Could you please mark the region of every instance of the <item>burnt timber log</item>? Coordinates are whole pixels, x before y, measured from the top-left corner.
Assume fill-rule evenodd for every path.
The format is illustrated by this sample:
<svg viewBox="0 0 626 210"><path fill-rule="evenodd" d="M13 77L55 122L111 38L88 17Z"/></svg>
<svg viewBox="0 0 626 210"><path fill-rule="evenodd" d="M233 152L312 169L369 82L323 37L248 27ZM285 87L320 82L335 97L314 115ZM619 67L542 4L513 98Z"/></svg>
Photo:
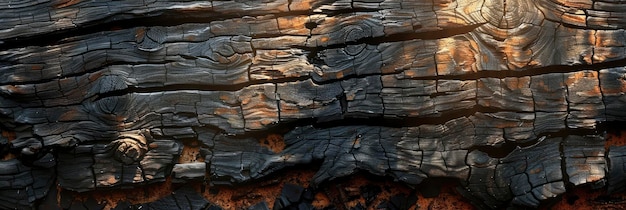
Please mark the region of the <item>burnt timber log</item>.
<svg viewBox="0 0 626 210"><path fill-rule="evenodd" d="M81 192L134 187L173 179L177 182L202 179L214 185L254 182L289 167L317 163L322 165L311 181L313 186L361 171L392 178L413 187L430 178L450 178L461 182L460 192L480 208L502 208L508 206L535 207L575 186L590 185L614 192L626 189L626 146L605 147L605 125L626 121L626 4L620 1L509 0L505 1L469 0L364 0L170 1L155 0L135 1L26 0L0 2L0 144L3 158L0 162L0 208L29 208L50 197L48 191L58 185L60 189ZM205 208L208 202L185 188L180 193L146 205L150 208ZM189 162L178 159L187 141L201 142L200 160ZM279 149L265 146L260 138L270 133L281 133L285 145Z"/></svg>

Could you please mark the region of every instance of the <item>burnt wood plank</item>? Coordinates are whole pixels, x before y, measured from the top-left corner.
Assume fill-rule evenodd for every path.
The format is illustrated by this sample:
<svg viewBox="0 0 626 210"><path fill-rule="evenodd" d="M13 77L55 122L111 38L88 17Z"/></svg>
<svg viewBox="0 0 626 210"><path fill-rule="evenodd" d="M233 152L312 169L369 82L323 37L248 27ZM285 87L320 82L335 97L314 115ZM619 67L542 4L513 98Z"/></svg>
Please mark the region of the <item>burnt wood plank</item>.
<svg viewBox="0 0 626 210"><path fill-rule="evenodd" d="M310 182L315 185L362 171L415 186L430 178L444 178L462 181L461 192L479 207L499 209L509 206L536 207L578 185L608 186L610 192L624 189L621 146L604 146L605 125L626 120L624 93L626 89L626 8L620 1L562 0L514 1L346 0L192 1L134 1L26 0L0 2L0 117L2 167L8 169L0 174L0 205L4 208L29 208L50 196L47 191L56 180L60 189L80 192L139 187L154 182L204 180L216 185L255 182L291 166L321 163L320 168ZM116 207L204 209L209 203L192 189L183 188L179 192L151 203L122 203ZM204 162L189 163L179 160L183 147L192 142L200 145ZM282 136L285 148L267 148L262 137L271 134ZM71 200L63 203L63 208L95 206ZM296 198L283 197L275 207L295 205ZM265 202L253 208L268 208Z"/></svg>

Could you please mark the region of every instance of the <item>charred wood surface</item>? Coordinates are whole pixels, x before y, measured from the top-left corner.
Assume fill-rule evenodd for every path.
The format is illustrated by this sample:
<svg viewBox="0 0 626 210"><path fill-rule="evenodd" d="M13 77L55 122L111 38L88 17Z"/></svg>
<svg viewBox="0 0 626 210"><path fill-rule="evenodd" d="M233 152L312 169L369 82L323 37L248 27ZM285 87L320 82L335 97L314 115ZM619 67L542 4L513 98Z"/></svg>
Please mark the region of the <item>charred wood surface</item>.
<svg viewBox="0 0 626 210"><path fill-rule="evenodd" d="M626 3L619 1L510 0L506 1L468 0L367 0L168 1L158 0L134 1L26 0L0 2L0 149L0 208L25 208L49 205L51 189L81 192L134 188L153 183L204 181L210 185L234 185L257 182L290 167L319 164L319 169L310 181L312 189L328 181L365 171L374 175L390 177L411 187L432 179L444 178L460 182L459 191L477 207L499 209L509 206L537 207L577 186L587 185L616 192L626 189L626 146L606 146L605 130L626 120ZM163 209L211 209L212 204L192 189L185 188L151 203L119 205ZM311 200L296 186L284 186L285 193L273 207L280 208ZM198 149L191 161L180 157L183 150ZM267 209L269 204L259 203L252 209ZM70 208L73 203L60 203L60 208ZM267 135L277 135L278 140L268 141ZM398 194L400 200L413 200Z"/></svg>

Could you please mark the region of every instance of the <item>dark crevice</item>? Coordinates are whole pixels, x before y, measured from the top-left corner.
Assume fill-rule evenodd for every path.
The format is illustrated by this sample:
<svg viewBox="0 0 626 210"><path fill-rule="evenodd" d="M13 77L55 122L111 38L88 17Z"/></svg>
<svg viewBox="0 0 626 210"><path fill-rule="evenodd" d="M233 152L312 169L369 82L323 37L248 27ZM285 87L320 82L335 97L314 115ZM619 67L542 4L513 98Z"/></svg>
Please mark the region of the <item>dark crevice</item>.
<svg viewBox="0 0 626 210"><path fill-rule="evenodd" d="M457 80L461 81L468 80L476 80L486 78L496 78L500 79L509 78L516 78L533 76L554 73L571 73L586 70L599 71L603 69L619 67L626 67L626 58L617 60L600 63L592 64L562 65L555 65L535 68L522 70L485 70L459 75L444 75L410 78L414 80ZM355 78L363 78L371 76L384 75L394 75L402 72L392 72L389 73L354 74L335 79L324 79L317 75L312 76L311 78L313 82L319 85L327 84ZM311 54L317 54L317 51L310 51L309 58L312 63L324 63L320 59L315 56L311 56Z"/></svg>
<svg viewBox="0 0 626 210"><path fill-rule="evenodd" d="M337 100L339 101L341 109L342 115L346 113L348 108L348 104L347 97L345 93L346 92L342 92L342 94L338 96L337 95Z"/></svg>
<svg viewBox="0 0 626 210"><path fill-rule="evenodd" d="M568 127L552 132L539 133L536 138L529 141L520 142L508 141L500 145L494 146L475 146L470 148L470 150L478 150L484 152L493 158L503 158L507 156L517 148L524 148L532 146L548 138L552 138L559 137L564 138L571 135L576 136L603 135L608 130L615 129L613 128L626 126L626 122L618 121L613 121L609 122L598 122L595 129L589 128L568 128ZM564 170L564 181L567 185L568 181ZM562 150L559 152L563 155L562 144L560 149ZM565 157L561 157L563 162Z"/></svg>
<svg viewBox="0 0 626 210"><path fill-rule="evenodd" d="M565 139L562 139L560 143L559 144L559 156L561 159L561 163L560 167L562 175L562 181L564 184L567 192L568 191L569 191L575 187L574 182L573 184L570 180L569 174L567 172L567 164L565 154L565 149L564 151L565 145Z"/></svg>
<svg viewBox="0 0 626 210"><path fill-rule="evenodd" d="M231 92L238 91L246 87L254 85L271 83L275 84L302 81L309 79L306 75L301 77L295 77L285 78L270 80L256 80L248 82L232 85L214 85L186 84L168 85L160 87L141 87L131 86L125 89L117 90L99 94L96 94L96 98L93 100L96 101L108 97L122 96L133 93L152 93L156 92L179 91L187 90L210 91L226 91Z"/></svg>
<svg viewBox="0 0 626 210"><path fill-rule="evenodd" d="M321 10L322 15L323 14L325 14L329 17L333 17L341 15L351 16L356 14L357 13L367 13L378 12L382 10L383 9L369 8L353 8L355 7L348 9L327 10Z"/></svg>
<svg viewBox="0 0 626 210"><path fill-rule="evenodd" d="M178 202L183 202L178 200L180 199L175 198L177 197L172 196L172 199L176 205L177 208L180 209L185 209L181 207L184 207L180 205L182 204Z"/></svg>
<svg viewBox="0 0 626 210"><path fill-rule="evenodd" d="M254 13L250 14L238 13L223 13L212 11L191 11L185 10L175 11L162 11L138 15L120 14L97 20L94 20L82 25L72 28L65 29L44 33L25 36L12 37L0 41L0 50L4 50L29 46L44 46L57 44L68 38L91 34L104 31L112 31L143 26L145 27L158 26L164 26L164 27L195 23L208 23L216 21L221 21L230 19L241 18L245 16L263 15L263 13ZM274 17L309 15L314 14L309 9L302 11L293 11L274 14Z"/></svg>
<svg viewBox="0 0 626 210"><path fill-rule="evenodd" d="M309 47L299 46L294 45L290 47L302 49L309 51L319 51L327 49L331 49L344 48L350 45L366 44L373 45L378 45L384 43L388 43L405 41L416 40L435 40L443 38L452 37L452 36L466 34L483 25L485 23L480 23L471 25L445 29L435 31L417 32L413 32L399 33L382 36L374 37L366 37L360 38L356 40L343 43L333 44L322 46ZM306 23L308 24L307 28L310 27L316 27L316 23Z"/></svg>
<svg viewBox="0 0 626 210"><path fill-rule="evenodd" d="M486 153L489 157L496 158L503 158L507 156L512 153L515 149L520 148L524 148L532 146L538 143L544 139L540 137L529 141L522 142L506 141L502 144L493 146L487 145L477 146L473 146L469 148L470 151L477 150Z"/></svg>
<svg viewBox="0 0 626 210"><path fill-rule="evenodd" d="M231 182L232 177L228 176L219 176L214 174L210 176L210 181L211 185L225 186L238 187L242 187L242 188L262 185L271 185L276 183L276 176L267 176L267 175L252 179L249 179L242 182ZM312 159L311 162L306 163L302 163L279 169L271 173L277 175L283 174L287 174L291 171L312 171L319 171L323 164L323 160ZM316 189L316 186L312 186L311 185L312 189ZM210 169L207 170L210 172ZM212 164L208 164L209 166Z"/></svg>
<svg viewBox="0 0 626 210"><path fill-rule="evenodd" d="M46 33L42 33L25 36L12 37L0 40L0 51L15 48L20 48L28 46L44 46L57 44L68 38L86 35L104 31L112 31L126 29L143 26L143 27L162 26L164 27L195 23L207 23L232 19L241 18L247 16L264 15L264 13L224 13L207 10L205 11L192 11L181 9L183 10L175 10L147 13L139 15L123 14L114 15L101 19L91 21L73 28L62 29ZM322 13L326 14L330 17L338 15L350 15L360 12L376 12L381 9L348 9L344 10L323 10ZM309 15L314 14L311 8L310 10L292 11L284 12L273 14L273 17L281 17Z"/></svg>
<svg viewBox="0 0 626 210"><path fill-rule="evenodd" d="M318 25L317 23L313 22L309 22L305 23L305 28L306 28L310 30L311 30L317 27Z"/></svg>
<svg viewBox="0 0 626 210"><path fill-rule="evenodd" d="M232 134L216 127L211 127L217 134L226 135L233 139L258 138L272 134L286 134L297 127L308 126L312 126L320 129L344 126L373 126L393 128L410 127L416 127L422 125L431 125L444 124L449 121L460 118L473 116L477 113L489 113L508 112L506 110L490 107L484 107L477 105L470 109L448 111L443 114L436 114L431 116L395 118L387 116L386 117L380 116L363 118L345 117L339 120L323 121L323 119L311 118L307 118L295 120L281 121L281 123L269 126L261 130L250 131L240 134ZM502 158L507 156L516 149L520 147L523 148L534 145L546 138L563 137L570 135L576 135L580 136L591 135L603 135L607 130L619 128L626 124L626 122L599 122L595 129L571 128L566 128L553 132L538 133L537 138L522 142L506 141L502 144L493 146L487 145L470 147L468 150L478 150L486 153L493 158Z"/></svg>
<svg viewBox="0 0 626 210"><path fill-rule="evenodd" d="M515 78L540 75L554 73L571 73L586 70L599 71L603 69L619 67L626 67L626 58L617 60L600 63L592 64L564 65L555 65L536 68L521 70L486 70L460 75L445 75L411 78L417 80L474 80L485 78L497 78L501 79L506 78ZM397 74L395 71L394 73L384 74L355 75L354 77L364 77L372 75L382 75ZM331 83L335 80L325 80L327 81L317 82L318 84ZM343 80L347 77L336 79L337 80Z"/></svg>
<svg viewBox="0 0 626 210"><path fill-rule="evenodd" d="M454 36L459 35L466 34L483 25L485 23L481 23L453 28L449 28L435 31L431 31L411 33L401 33L393 34L382 37L365 37L353 42L346 42L347 45L364 43L372 45L377 45L383 43L395 42L415 40L417 39L422 40L435 40Z"/></svg>
<svg viewBox="0 0 626 210"><path fill-rule="evenodd" d="M567 65L555 65L516 71L506 70L487 70L459 75L442 75L426 77L412 78L423 80L474 80L484 78L500 78L523 77L530 76L553 73L567 73L591 69L597 71L601 69L626 66L626 59L620 59L601 63L589 64ZM201 90L225 90L229 91L238 90L249 85L268 83L277 83L293 81L300 81L310 78L306 77L285 78L273 80L258 80L245 83L230 85L172 85L161 88L129 88L129 91L146 92L151 89L156 90L160 89L167 90L190 90L194 89ZM377 75L393 75L401 72L393 72L389 73L355 74L336 79L324 79L314 74L312 78L316 84L325 84L355 78L362 78ZM308 59L311 64L318 65L324 64L323 60L319 59L318 53L324 47L308 47L292 46L308 51ZM126 62L110 62L106 66L90 70L63 75L63 77L75 77L103 70L108 66L117 65L134 64ZM52 78L38 81L2 83L1 85L12 85L39 84L56 80L59 78ZM379 40L373 42L383 42L394 34L387 37L383 37ZM150 64L166 64L170 61L164 61L162 62L150 62ZM364 38L370 41L379 38ZM111 95L120 94L118 90L117 92ZM338 44L333 47L341 47Z"/></svg>
<svg viewBox="0 0 626 210"><path fill-rule="evenodd" d="M345 118L341 120L319 123L314 124L315 127L324 128L349 125L362 125L379 126L399 128L402 127L413 127L428 124L434 125L439 124L443 124L451 120L465 117L469 117L477 113L494 113L506 111L506 110L490 107L485 107L477 105L469 109L450 110L443 113L437 113L430 115L417 117L381 116L378 114L374 116L359 118L354 117L350 118Z"/></svg>
<svg viewBox="0 0 626 210"><path fill-rule="evenodd" d="M373 126L398 128L403 127L415 127L421 125L428 124L433 125L438 124L442 124L450 120L473 115L480 108L472 108L474 109L462 110L454 115L444 115L437 117L419 117L404 119L393 119L377 117L375 118L346 118L341 120L337 120L329 122L318 122L314 119L305 119L286 122L262 131L258 131L246 132L245 134L230 136L234 138L244 138L264 136L271 134L284 134L292 130L296 127L306 126L311 125L319 129L343 126ZM503 158L507 156L516 149L529 147L542 141L546 138L565 137L571 135L583 136L592 135L603 135L607 129L626 125L626 122L616 121L610 122L599 122L594 129L570 128L566 128L553 132L538 133L538 137L532 140L522 142L508 141L500 145L494 146L485 145L483 146L473 146L467 150L478 150L486 153L493 158ZM483 108L480 113L494 113L499 110L490 110ZM458 114L460 113L468 113L466 114Z"/></svg>
<svg viewBox="0 0 626 210"><path fill-rule="evenodd" d="M443 124L451 120L459 118L472 116L476 113L495 113L507 111L501 109L476 105L470 109L463 109L447 111L443 114L436 114L428 116L414 117L399 117L381 116L380 114L376 114L376 116L352 117L344 117L338 120L325 121L324 119L314 118L308 118L285 121L281 121L281 123L266 127L264 130L248 131L242 134L229 134L229 138L245 138L266 136L269 134L284 134L292 130L297 127L310 126L321 129L343 126L375 126L392 128L415 127L422 125L432 125Z"/></svg>
<svg viewBox="0 0 626 210"><path fill-rule="evenodd" d="M311 47L293 46L291 47L302 49L309 52L307 57L310 63L314 65L324 65L324 61L319 58L318 53L320 50L341 47L345 47L349 44L364 43L375 45L387 42L410 40L419 37L430 36L441 36L445 37L449 34L454 33L466 33L466 31L457 31L463 29L452 29L448 30L443 30L439 32L429 32L406 34L400 34L390 35L385 37L365 38L346 44L331 45L326 47ZM199 90L238 90L248 85L259 84L266 82L279 83L286 81L295 81L302 80L302 76L295 78L286 78L274 80L261 80L238 84L230 85L174 85L162 88L164 89L171 90L175 87L187 90L195 88ZM492 75L494 76L510 74L511 71L481 71L481 72L464 75L452 76L446 76L424 77L419 79L471 79L484 77L483 75ZM376 73L369 74L349 75L342 78L325 80L314 76L313 79L316 84L325 84L353 78L363 78L368 76L379 75L397 74L399 72L393 72L384 74ZM109 62L103 67L62 75L62 77L76 77L100 71L110 66L117 65L137 64L138 63L120 62ZM60 79L56 77L37 81L0 83L0 85L13 85L40 84ZM164 61L162 62L148 62L140 64L166 64L173 61ZM465 30L472 30L482 24L467 26ZM439 38L433 37L434 40ZM626 58L624 62L626 66ZM184 54L182 57L185 58Z"/></svg>
<svg viewBox="0 0 626 210"><path fill-rule="evenodd" d="M566 111L567 115L566 118L565 116L563 120L566 128L570 128L568 118L572 110L570 105L571 103L569 98L570 92L569 88L571 88L567 85L565 85L565 93L564 98L567 106L566 107ZM567 81L567 79L566 75L562 75L562 77L563 81Z"/></svg>

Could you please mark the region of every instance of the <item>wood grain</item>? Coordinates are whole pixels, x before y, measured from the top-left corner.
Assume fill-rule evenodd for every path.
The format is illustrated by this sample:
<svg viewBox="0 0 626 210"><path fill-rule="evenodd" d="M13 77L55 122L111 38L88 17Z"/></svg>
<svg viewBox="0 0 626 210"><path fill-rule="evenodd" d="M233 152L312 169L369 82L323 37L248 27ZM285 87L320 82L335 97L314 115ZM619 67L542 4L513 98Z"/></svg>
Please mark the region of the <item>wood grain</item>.
<svg viewBox="0 0 626 210"><path fill-rule="evenodd" d="M345 0L192 1L136 1L27 0L0 3L0 145L2 154L0 180L0 208L35 208L49 197L48 192L57 182L60 189L80 192L139 187L154 182L202 180L211 185L233 185L259 181L292 166L322 164L310 181L314 186L361 171L380 176L388 176L411 187L437 177L460 181L462 194L480 208L536 207L579 185L605 186L610 192L624 190L622 146L603 147L605 127L625 121L626 95L626 7L621 1L564 0L510 1L388 0L355 1ZM145 206L203 209L208 203L188 189ZM178 157L194 141L203 162L180 162ZM271 150L260 142L268 133L284 139L284 148ZM184 198L199 202L182 205L177 201Z"/></svg>

